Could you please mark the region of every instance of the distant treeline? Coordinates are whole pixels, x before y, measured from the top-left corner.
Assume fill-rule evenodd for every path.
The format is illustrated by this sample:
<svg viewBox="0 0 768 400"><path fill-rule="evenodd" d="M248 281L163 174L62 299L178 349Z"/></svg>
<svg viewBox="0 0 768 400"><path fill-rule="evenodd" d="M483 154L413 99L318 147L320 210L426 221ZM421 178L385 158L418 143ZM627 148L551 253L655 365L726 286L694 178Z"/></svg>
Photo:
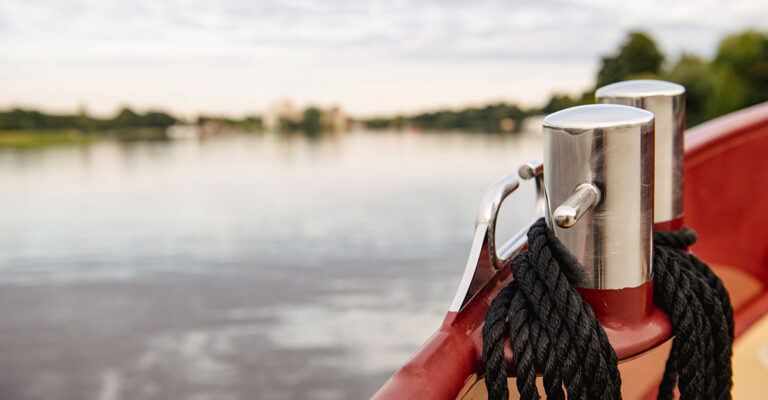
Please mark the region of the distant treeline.
<svg viewBox="0 0 768 400"><path fill-rule="evenodd" d="M406 117L402 116L391 118L384 118L374 119L363 121L368 129L400 129L409 126L430 130L452 130L489 132L512 131L518 130L525 118L531 115L531 111L522 110L517 106L504 103L497 103L478 108L467 108L459 111L449 110L442 110L429 113L424 113Z"/></svg>
<svg viewBox="0 0 768 400"><path fill-rule="evenodd" d="M18 108L6 111L0 111L0 130L10 131L19 130L43 132L48 131L74 130L82 132L104 132L146 128L164 129L177 123L180 119L166 112L152 110L142 113L138 113L129 108L122 108L113 118L94 118L81 111L74 115L62 115L48 114L33 110L27 110ZM211 124L245 130L260 130L262 125L261 117L255 116L247 116L241 119L200 115L196 121L199 125Z"/></svg>
<svg viewBox="0 0 768 400"><path fill-rule="evenodd" d="M70 129L85 132L103 131L138 128L165 128L176 123L178 119L170 114L159 111L151 111L141 114L135 112L129 108L123 108L112 118L103 119L91 117L82 112L75 115L54 115L32 110L17 109L6 111L0 111L0 130L33 130L37 131Z"/></svg>
<svg viewBox="0 0 768 400"><path fill-rule="evenodd" d="M213 124L222 127L230 127L242 131L246 131L250 132L255 131L259 131L263 128L261 116L251 115L238 119L227 117L217 116L199 115L196 121L198 126L204 126L207 124Z"/></svg>
<svg viewBox="0 0 768 400"><path fill-rule="evenodd" d="M323 124L323 112L319 107L310 106L305 109L300 115L293 118L284 115L279 117L276 125L274 129L279 132L304 132L310 135L315 135L331 129Z"/></svg>
<svg viewBox="0 0 768 400"><path fill-rule="evenodd" d="M726 36L720 43L714 58L709 61L691 54L682 54L674 64L665 64L665 57L651 37L643 32L631 32L614 54L602 57L600 70L597 75L595 87L576 97L555 93L544 106L524 109L513 104L499 103L477 108L468 108L460 110L443 110L406 116L368 119L362 122L370 129L399 129L411 127L427 130L461 130L491 132L519 131L525 118L535 115L546 114L577 105L593 103L595 90L607 84L630 79L661 79L678 83L686 87L687 125L692 126L736 110L768 100L768 35L754 29Z"/></svg>

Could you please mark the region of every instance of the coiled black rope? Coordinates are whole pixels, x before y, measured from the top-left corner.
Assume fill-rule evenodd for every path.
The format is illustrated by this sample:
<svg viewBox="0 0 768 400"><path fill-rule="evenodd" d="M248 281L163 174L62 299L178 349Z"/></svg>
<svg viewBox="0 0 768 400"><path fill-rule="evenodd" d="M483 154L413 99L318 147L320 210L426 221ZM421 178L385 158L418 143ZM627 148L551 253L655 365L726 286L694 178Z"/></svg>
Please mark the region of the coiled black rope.
<svg viewBox="0 0 768 400"><path fill-rule="evenodd" d="M686 253L684 249L696 242L696 235L690 228L682 231L654 231L654 302L668 314L675 336L659 389L658 399L673 399L675 385L679 389L682 399L730 399L732 383L732 344L734 337L733 311L728 294L721 281L709 267L692 254Z"/></svg>
<svg viewBox="0 0 768 400"><path fill-rule="evenodd" d="M528 231L528 250L515 257L511 263L514 281L500 292L490 305L483 329L483 361L486 368L486 384L490 399L508 399L506 364L504 360L504 337L509 334L517 378L517 386L522 399L538 399L539 395L535 383L537 366L542 370L545 391L549 399L565 399L564 387L569 399L614 399L620 397L620 381L616 355L590 306L584 302L573 286L583 282L582 270L576 261L547 227L542 218Z"/></svg>
<svg viewBox="0 0 768 400"><path fill-rule="evenodd" d="M569 399L619 399L621 382L616 355L592 310L572 286L582 284L583 276L579 264L548 228L541 218L531 228L528 234L528 249L514 258L510 265L515 279L497 295L490 305L483 329L483 355L489 399L508 399L507 370L504 358L504 341L508 336L512 349L520 399L539 399L535 381L537 370L542 372L546 396L551 399L564 399L566 391ZM669 316L675 337L659 390L659 399L673 399L676 385L683 399L729 399L732 382L731 360L733 335L733 314L728 295L722 283L707 265L684 251L697 240L694 232L688 229L681 231L659 231L654 233L654 287L655 301Z"/></svg>

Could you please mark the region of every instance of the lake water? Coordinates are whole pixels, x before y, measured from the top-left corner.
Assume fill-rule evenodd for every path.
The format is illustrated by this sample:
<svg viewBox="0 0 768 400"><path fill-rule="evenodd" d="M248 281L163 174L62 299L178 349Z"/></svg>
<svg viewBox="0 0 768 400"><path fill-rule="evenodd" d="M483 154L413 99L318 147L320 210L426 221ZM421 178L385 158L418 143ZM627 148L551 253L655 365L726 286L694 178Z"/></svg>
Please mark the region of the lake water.
<svg viewBox="0 0 768 400"><path fill-rule="evenodd" d="M373 133L361 132L317 138L299 136L237 135L159 142L98 142L90 145L23 150L0 149L0 357L0 399L81 400L135 400L360 399L369 397L437 328L452 299L468 254L478 204L486 187L530 158L541 158L541 140L535 133L518 135ZM502 208L501 232L509 234L527 222L533 209L533 187L526 181Z"/></svg>

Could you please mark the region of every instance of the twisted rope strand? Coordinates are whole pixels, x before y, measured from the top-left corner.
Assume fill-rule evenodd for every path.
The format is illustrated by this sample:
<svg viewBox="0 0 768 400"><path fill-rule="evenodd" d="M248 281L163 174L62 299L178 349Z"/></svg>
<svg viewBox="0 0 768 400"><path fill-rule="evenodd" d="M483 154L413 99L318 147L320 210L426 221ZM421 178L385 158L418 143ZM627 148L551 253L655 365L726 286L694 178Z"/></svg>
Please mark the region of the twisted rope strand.
<svg viewBox="0 0 768 400"><path fill-rule="evenodd" d="M528 234L528 249L514 258L510 264L515 280L502 290L490 305L483 329L483 355L489 399L508 399L507 367L504 357L504 339L509 335L517 379L517 388L522 400L540 399L536 384L537 369L543 372L545 392L549 399L571 399L620 399L621 380L617 366L617 357L593 311L573 287L584 284L583 271L577 260L554 235L541 218L531 228ZM681 400L709 398L723 400L731 398L732 374L733 311L728 294L722 282L705 263L684 250L698 239L694 231L686 228L681 231L654 231L654 301L669 317L675 337L659 388L658 399L673 399L675 386L679 388Z"/></svg>
<svg viewBox="0 0 768 400"><path fill-rule="evenodd" d="M570 399L620 399L620 380L615 353L590 307L583 301L573 285L583 282L583 274L575 260L549 231L544 220L540 218L529 231L529 249L515 257L510 264L515 280L508 286L517 293L509 298L509 293L502 289L503 300L493 301L486 316L486 327L490 333L486 336L484 327L484 356L493 362L485 362L487 372L486 385L491 399L508 399L506 387L506 365L503 361L503 342L495 335L507 333L498 328L500 323L507 322L517 375L517 387L522 399L539 399L539 394L536 388L536 366L542 370L545 390L548 399L565 399L564 386ZM502 363L489 355L500 351L487 349L488 346L501 346Z"/></svg>

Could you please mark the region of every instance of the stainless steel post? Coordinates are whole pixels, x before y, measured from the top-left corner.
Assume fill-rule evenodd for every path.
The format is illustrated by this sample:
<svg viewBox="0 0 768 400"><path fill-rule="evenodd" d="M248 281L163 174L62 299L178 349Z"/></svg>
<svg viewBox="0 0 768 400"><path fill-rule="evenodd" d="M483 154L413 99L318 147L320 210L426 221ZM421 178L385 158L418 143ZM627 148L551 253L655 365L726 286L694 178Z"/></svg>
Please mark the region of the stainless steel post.
<svg viewBox="0 0 768 400"><path fill-rule="evenodd" d="M663 223L683 218L683 169L685 114L685 87L674 83L656 80L631 80L608 85L597 90L596 95L596 103L619 104L641 108L652 112L655 117L655 192L654 223Z"/></svg>
<svg viewBox="0 0 768 400"><path fill-rule="evenodd" d="M588 278L587 288L600 289L618 289L640 286L652 278L651 251L653 216L654 170L654 117L652 113L638 108L619 105L588 105L567 109L547 116L543 122L544 140L544 177L547 202L547 221L557 236L582 264Z"/></svg>

